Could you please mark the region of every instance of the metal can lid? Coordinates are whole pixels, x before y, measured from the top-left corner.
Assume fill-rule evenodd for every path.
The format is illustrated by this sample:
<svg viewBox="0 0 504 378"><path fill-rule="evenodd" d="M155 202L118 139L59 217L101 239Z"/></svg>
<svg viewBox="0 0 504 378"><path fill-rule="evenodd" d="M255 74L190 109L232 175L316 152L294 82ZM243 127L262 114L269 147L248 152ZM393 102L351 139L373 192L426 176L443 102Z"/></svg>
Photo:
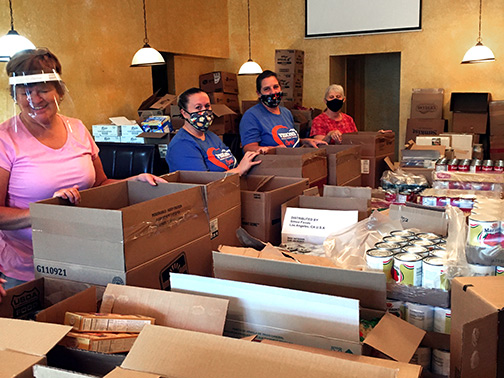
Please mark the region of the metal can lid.
<svg viewBox="0 0 504 378"><path fill-rule="evenodd" d="M383 241L384 242L379 242L375 244L375 248L378 249L382 249L391 250L400 249L401 247L401 245L396 243Z"/></svg>
<svg viewBox="0 0 504 378"><path fill-rule="evenodd" d="M435 242L433 240L429 239L414 239L409 241L409 245L414 246L422 246L427 247L434 246L435 244Z"/></svg>
<svg viewBox="0 0 504 378"><path fill-rule="evenodd" d="M455 158L452 159L448 161L448 165L458 165L458 162L459 160Z"/></svg>
<svg viewBox="0 0 504 378"><path fill-rule="evenodd" d="M428 256L423 259L423 263L425 264L437 266L443 266L444 264L444 260L442 257L436 256Z"/></svg>
<svg viewBox="0 0 504 378"><path fill-rule="evenodd" d="M384 249L378 249L374 248L366 251L366 253L368 256L375 257L390 257L394 255L394 254L392 251Z"/></svg>
<svg viewBox="0 0 504 378"><path fill-rule="evenodd" d="M399 261L404 261L411 262L420 261L424 258L421 255L413 253L399 253L394 256L394 260L395 259Z"/></svg>
<svg viewBox="0 0 504 378"><path fill-rule="evenodd" d="M478 166L482 165L482 160L480 159L473 159L471 162L471 166Z"/></svg>
<svg viewBox="0 0 504 378"><path fill-rule="evenodd" d="M383 241L388 242L398 243L402 245L406 244L409 240L408 238L402 236L398 236L392 235L391 236L387 236L383 238Z"/></svg>
<svg viewBox="0 0 504 378"><path fill-rule="evenodd" d="M443 239L442 238L442 236L434 233L417 233L416 236L419 239L437 240Z"/></svg>
<svg viewBox="0 0 504 378"><path fill-rule="evenodd" d="M392 236L399 236L404 237L409 239L410 238L415 236L415 234L413 231L407 230L393 230L395 231L391 231L390 234Z"/></svg>
<svg viewBox="0 0 504 378"><path fill-rule="evenodd" d="M459 161L459 165L470 165L471 161L471 159L464 159Z"/></svg>
<svg viewBox="0 0 504 378"><path fill-rule="evenodd" d="M483 163L484 166L493 166L493 161L491 160L484 160Z"/></svg>
<svg viewBox="0 0 504 378"><path fill-rule="evenodd" d="M403 247L402 246L402 251L406 253L420 254L424 254L428 253L428 249L422 246L408 245Z"/></svg>

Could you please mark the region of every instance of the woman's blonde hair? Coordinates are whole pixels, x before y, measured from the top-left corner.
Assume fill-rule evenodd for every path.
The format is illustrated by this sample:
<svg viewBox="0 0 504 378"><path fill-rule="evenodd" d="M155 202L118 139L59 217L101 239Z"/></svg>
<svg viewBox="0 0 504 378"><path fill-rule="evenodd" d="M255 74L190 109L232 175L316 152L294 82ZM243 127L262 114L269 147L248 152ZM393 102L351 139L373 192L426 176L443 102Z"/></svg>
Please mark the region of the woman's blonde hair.
<svg viewBox="0 0 504 378"><path fill-rule="evenodd" d="M342 97L346 96L344 94L344 89L341 85L335 84L331 84L326 90L324 97L326 100L331 91L332 92L340 93L342 96Z"/></svg>

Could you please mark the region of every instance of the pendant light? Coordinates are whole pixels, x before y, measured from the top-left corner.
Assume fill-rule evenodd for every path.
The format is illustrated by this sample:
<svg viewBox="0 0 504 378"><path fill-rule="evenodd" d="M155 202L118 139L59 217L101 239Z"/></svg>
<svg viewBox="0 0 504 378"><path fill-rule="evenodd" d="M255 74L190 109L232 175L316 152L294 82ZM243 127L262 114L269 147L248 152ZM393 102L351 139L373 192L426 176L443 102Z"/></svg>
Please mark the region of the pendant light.
<svg viewBox="0 0 504 378"><path fill-rule="evenodd" d="M23 50L30 49L36 49L35 45L26 38L18 34L14 27L12 4L11 0L9 0L10 17L11 27L10 31L7 34L0 38L0 62L8 62L13 55L18 52Z"/></svg>
<svg viewBox="0 0 504 378"><path fill-rule="evenodd" d="M475 63L487 62L496 61L493 52L487 47L483 45L481 37L481 26L482 4L482 0L480 0L479 11L479 33L476 45L470 48L463 57L462 64Z"/></svg>
<svg viewBox="0 0 504 378"><path fill-rule="evenodd" d="M251 44L250 21L250 5L249 0L247 0L248 14L248 41L249 53L249 57L248 61L243 64L240 68L238 74L239 75L256 75L262 73L263 71L259 64L255 62L251 59Z"/></svg>
<svg viewBox="0 0 504 378"><path fill-rule="evenodd" d="M132 60L130 67L145 67L157 65L161 65L165 64L164 58L162 56L156 49L150 47L147 35L147 28L146 11L145 0L143 0L143 8L144 30L144 46L136 52Z"/></svg>

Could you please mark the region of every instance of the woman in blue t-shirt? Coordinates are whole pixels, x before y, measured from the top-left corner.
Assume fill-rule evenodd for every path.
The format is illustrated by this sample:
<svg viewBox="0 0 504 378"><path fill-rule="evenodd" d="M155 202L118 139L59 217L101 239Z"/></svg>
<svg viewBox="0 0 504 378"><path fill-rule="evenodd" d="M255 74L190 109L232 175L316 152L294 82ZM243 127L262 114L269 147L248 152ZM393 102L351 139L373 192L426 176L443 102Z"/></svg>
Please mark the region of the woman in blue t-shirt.
<svg viewBox="0 0 504 378"><path fill-rule="evenodd" d="M239 164L229 149L216 134L208 130L214 118L209 97L205 92L198 88L191 88L179 95L178 103L181 114L185 121L183 126L171 141L168 147L166 158L170 172L179 170L200 171L211 171L237 173L241 175L246 174L251 167L261 162L252 160L257 156L259 152L247 152Z"/></svg>

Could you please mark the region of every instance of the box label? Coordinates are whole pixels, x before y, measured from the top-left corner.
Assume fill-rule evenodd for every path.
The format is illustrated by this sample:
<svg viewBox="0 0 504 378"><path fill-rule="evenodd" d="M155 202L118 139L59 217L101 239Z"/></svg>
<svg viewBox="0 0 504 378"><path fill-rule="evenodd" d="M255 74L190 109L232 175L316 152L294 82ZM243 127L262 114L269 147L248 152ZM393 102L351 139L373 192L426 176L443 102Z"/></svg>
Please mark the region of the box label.
<svg viewBox="0 0 504 378"><path fill-rule="evenodd" d="M210 231L211 239L213 239L219 236L218 218L216 218L210 221Z"/></svg>
<svg viewBox="0 0 504 378"><path fill-rule="evenodd" d="M361 159L361 174L369 174L370 172L370 160L368 159Z"/></svg>

